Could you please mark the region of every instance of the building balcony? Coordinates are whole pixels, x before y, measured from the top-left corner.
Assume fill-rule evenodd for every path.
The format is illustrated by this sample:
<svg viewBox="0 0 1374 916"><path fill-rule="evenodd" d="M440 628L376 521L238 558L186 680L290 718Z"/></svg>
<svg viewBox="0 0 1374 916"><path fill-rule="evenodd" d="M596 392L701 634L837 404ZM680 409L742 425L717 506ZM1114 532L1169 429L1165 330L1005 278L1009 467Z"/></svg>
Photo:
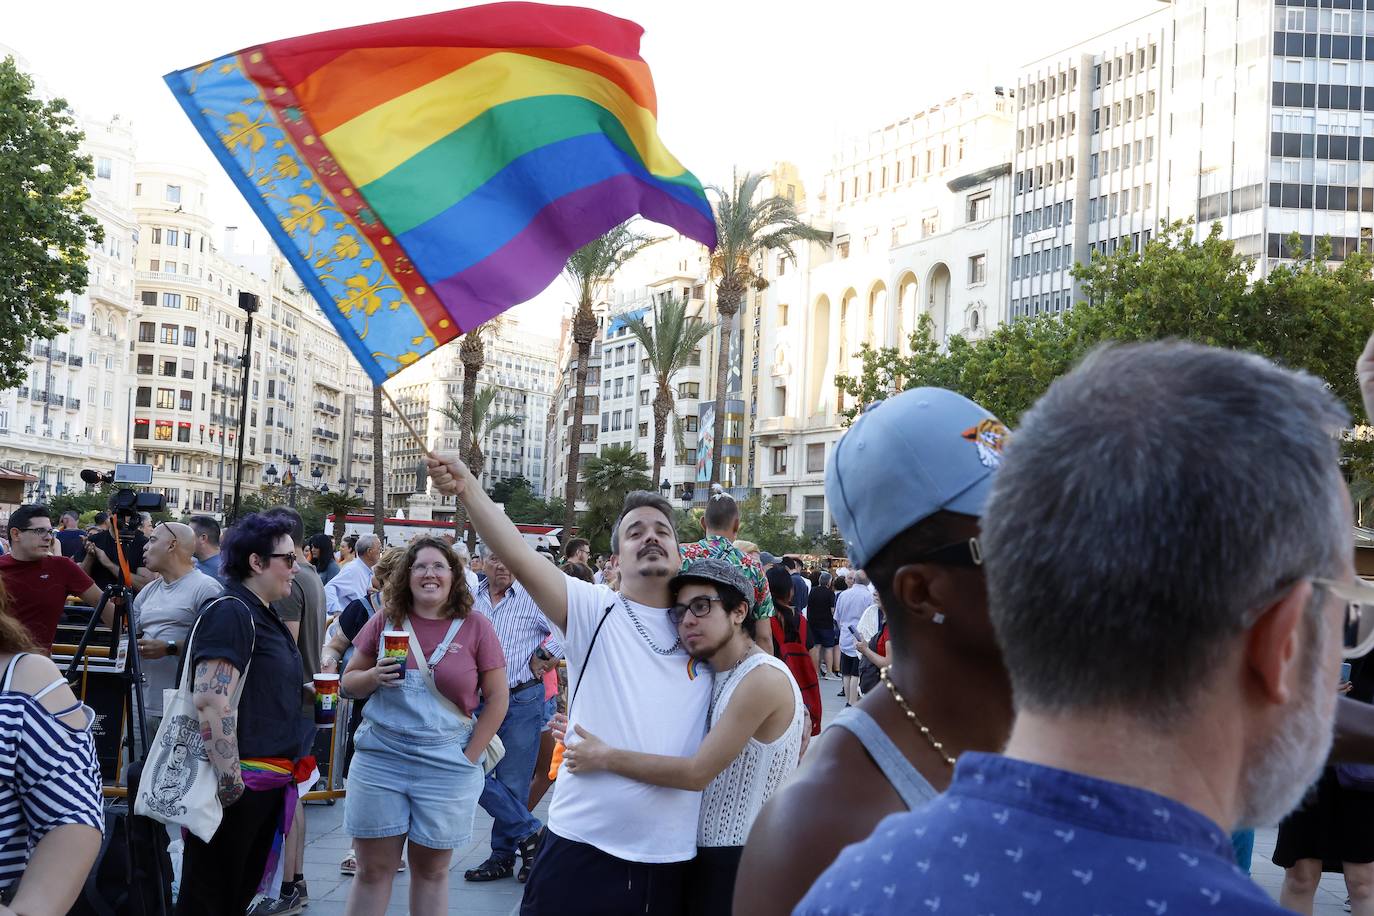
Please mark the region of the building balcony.
<svg viewBox="0 0 1374 916"><path fill-rule="evenodd" d="M69 365L73 368L81 368L84 364L84 357L80 356L72 356L69 360Z"/></svg>
<svg viewBox="0 0 1374 916"><path fill-rule="evenodd" d="M756 419L754 426L754 434L760 438L771 437L780 437L799 432L802 424L796 417L788 416L775 416Z"/></svg>
<svg viewBox="0 0 1374 916"><path fill-rule="evenodd" d="M85 313L79 312L73 312L69 317L69 325L75 328L84 327L87 323L87 317Z"/></svg>
<svg viewBox="0 0 1374 916"><path fill-rule="evenodd" d="M193 287L199 289L213 289L213 285L202 279L183 274L146 271L136 271L136 278L140 285L144 283L169 284L176 284Z"/></svg>

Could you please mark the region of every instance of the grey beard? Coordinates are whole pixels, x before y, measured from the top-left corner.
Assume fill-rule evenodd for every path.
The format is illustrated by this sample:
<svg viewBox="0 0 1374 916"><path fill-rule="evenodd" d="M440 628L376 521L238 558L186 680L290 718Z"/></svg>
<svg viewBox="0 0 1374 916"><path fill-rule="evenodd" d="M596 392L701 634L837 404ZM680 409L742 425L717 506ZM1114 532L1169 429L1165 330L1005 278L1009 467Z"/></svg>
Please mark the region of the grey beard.
<svg viewBox="0 0 1374 916"><path fill-rule="evenodd" d="M1319 616L1309 614L1309 633L1302 659L1305 692L1293 701L1291 710L1281 726L1247 756L1243 764L1241 795L1237 829L1274 826L1297 806L1321 774L1332 743L1336 691L1325 682L1322 662L1326 640Z"/></svg>

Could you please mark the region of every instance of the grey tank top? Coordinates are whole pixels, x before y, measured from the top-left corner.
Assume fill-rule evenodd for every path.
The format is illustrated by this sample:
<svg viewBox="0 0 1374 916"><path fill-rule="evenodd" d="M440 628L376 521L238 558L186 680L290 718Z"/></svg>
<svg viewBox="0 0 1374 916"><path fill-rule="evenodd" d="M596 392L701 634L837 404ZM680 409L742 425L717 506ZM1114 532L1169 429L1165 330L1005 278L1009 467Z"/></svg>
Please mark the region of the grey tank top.
<svg viewBox="0 0 1374 916"><path fill-rule="evenodd" d="M844 708L827 727L841 727L851 732L865 748L883 774L901 798L908 809L914 809L924 804L938 794L923 776L906 758L871 716L856 706Z"/></svg>

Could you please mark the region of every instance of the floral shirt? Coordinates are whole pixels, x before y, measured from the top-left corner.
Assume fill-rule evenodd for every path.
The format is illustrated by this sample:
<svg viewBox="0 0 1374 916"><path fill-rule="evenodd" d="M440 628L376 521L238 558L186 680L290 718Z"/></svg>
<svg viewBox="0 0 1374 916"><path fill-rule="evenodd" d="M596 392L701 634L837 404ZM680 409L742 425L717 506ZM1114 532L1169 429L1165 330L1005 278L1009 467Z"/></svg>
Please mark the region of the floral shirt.
<svg viewBox="0 0 1374 916"><path fill-rule="evenodd" d="M702 559L723 559L739 567L754 585L754 594L751 599L755 619L771 618L775 612L765 576L760 564L734 547L731 541L719 535L708 535L700 541L679 547L683 558L682 569L686 569L691 562Z"/></svg>

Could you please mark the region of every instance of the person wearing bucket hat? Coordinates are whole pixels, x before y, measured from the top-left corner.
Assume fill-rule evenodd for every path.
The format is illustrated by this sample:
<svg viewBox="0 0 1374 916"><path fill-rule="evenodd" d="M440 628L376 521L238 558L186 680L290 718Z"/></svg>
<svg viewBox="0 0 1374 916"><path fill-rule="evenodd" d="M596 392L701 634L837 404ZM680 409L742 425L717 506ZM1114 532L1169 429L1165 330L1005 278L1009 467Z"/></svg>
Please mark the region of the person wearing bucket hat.
<svg viewBox="0 0 1374 916"><path fill-rule="evenodd" d="M836 444L826 470L826 499L855 570L863 569L876 587L888 612L890 667L883 669L883 685L840 713L813 746L795 777L770 800L756 821L740 865L752 879L736 885L735 911L756 914L789 914L807 889L845 846L866 838L885 816L918 807L949 785L955 758L965 750L997 751L1008 737L1012 717L1011 690L988 617L979 543L979 522L1008 438L1008 429L990 412L955 392L929 387L908 390L870 406Z"/></svg>
<svg viewBox="0 0 1374 916"><path fill-rule="evenodd" d="M698 853L689 866L687 912L705 914L730 912L738 866L744 843L762 806L796 768L800 754L804 716L801 695L787 666L757 646L750 631L752 583L738 566L725 559L706 558L693 561L668 583L673 601L668 613L695 665L708 664L715 676L706 737L693 757L654 755L611 747L579 725L567 745L564 763L574 773L610 772L648 784L703 793L698 826Z"/></svg>

